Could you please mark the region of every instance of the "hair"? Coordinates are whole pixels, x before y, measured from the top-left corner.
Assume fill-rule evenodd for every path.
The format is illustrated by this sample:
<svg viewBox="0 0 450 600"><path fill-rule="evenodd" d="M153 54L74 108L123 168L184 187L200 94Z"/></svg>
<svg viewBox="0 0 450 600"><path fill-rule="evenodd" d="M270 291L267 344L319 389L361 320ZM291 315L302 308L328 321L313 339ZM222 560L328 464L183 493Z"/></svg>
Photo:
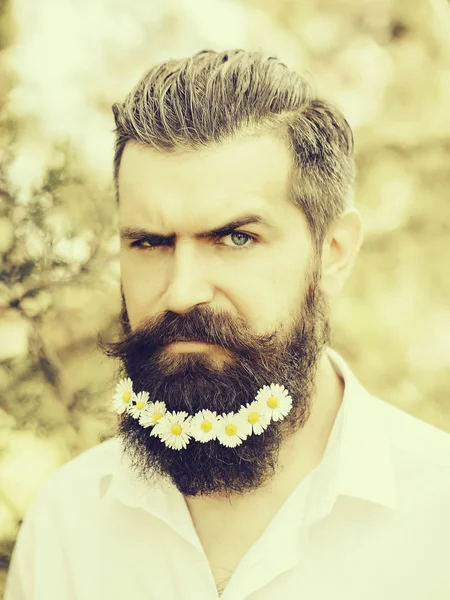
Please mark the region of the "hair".
<svg viewBox="0 0 450 600"><path fill-rule="evenodd" d="M205 50L187 58L168 60L152 67L122 102L112 105L115 122L114 182L118 201L118 176L121 159L126 143L131 140L150 146L162 152L183 153L197 150L247 136L259 136L271 133L284 141L292 153L292 166L288 188L290 201L303 211L308 223L314 250L319 253L329 228L342 212L353 204L353 196L355 173L353 134L349 125L340 111L329 103L316 98L308 81L273 56L238 49L220 52Z"/></svg>

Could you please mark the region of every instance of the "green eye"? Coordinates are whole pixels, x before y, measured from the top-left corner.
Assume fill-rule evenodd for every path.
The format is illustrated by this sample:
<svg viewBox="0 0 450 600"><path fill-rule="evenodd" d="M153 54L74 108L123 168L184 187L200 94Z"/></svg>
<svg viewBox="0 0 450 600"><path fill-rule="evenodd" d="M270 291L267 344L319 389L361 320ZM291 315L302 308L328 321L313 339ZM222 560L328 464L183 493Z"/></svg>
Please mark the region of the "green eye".
<svg viewBox="0 0 450 600"><path fill-rule="evenodd" d="M246 249L252 246L256 243L256 239L252 236L243 232L236 231L224 236L220 239L231 238L233 245L226 244L222 244L229 247L233 249ZM252 243L246 243L250 241Z"/></svg>

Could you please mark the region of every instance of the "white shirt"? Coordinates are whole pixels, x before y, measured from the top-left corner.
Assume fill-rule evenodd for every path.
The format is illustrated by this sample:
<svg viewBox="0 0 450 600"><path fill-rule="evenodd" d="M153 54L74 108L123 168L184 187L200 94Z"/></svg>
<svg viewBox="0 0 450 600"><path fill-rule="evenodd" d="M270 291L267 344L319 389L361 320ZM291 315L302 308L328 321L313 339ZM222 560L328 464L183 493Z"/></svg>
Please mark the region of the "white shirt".
<svg viewBox="0 0 450 600"><path fill-rule="evenodd" d="M450 600L450 435L367 393L344 361L333 349L328 349L330 360L345 382L344 397L321 463L299 484L262 535L242 559L221 596L222 600L270 600L279 599L324 600ZM122 457L119 439L113 439L94 447L60 468L46 483L28 512L20 531L8 575L4 600L218 600L214 579L183 497L171 484L147 486L135 479Z"/></svg>

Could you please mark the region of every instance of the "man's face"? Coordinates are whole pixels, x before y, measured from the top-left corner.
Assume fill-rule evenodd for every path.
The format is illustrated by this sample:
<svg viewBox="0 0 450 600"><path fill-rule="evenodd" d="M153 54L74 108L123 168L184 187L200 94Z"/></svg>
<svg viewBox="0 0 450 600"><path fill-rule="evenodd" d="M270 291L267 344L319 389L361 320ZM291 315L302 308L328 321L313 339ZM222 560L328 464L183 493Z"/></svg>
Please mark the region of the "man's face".
<svg viewBox="0 0 450 600"><path fill-rule="evenodd" d="M145 389L153 399L165 401L168 410L186 410L191 414L204 407L219 412L236 411L254 398L260 386L274 382L285 385L294 400L294 407L285 422L273 423L260 436L253 436L236 448L222 448L217 441L204 444L193 441L181 452L169 449L128 415L121 419L120 430L137 469L143 477L155 471L169 476L184 494L243 492L261 485L275 469L278 449L285 436L303 425L308 417L317 364L329 337L327 304L319 287L320 263L314 258L305 216L288 199L288 177L292 163L288 148L276 138L268 136L231 141L220 147L187 154L160 153L151 148L128 142L122 158L118 181L124 337L115 350L138 391ZM181 337L199 340L203 343L173 342ZM227 228L215 235L207 232Z"/></svg>
<svg viewBox="0 0 450 600"><path fill-rule="evenodd" d="M169 310L183 314L198 305L244 317L254 333L267 333L287 324L285 320L290 311L297 309L306 289L305 275L312 253L306 218L288 199L288 178L291 162L289 151L282 142L269 136L232 142L219 149L201 151L182 156L159 153L148 147L126 144L119 173L119 225L122 232L127 229L144 229L164 237L176 234L176 243L165 240L151 250L149 240L136 247L132 240L122 239L121 250L122 283L131 327L135 328L142 320ZM198 235L251 215L264 219L267 224L250 223L237 228L234 233L215 238L199 238ZM208 350L211 355L219 354L219 349L212 347Z"/></svg>

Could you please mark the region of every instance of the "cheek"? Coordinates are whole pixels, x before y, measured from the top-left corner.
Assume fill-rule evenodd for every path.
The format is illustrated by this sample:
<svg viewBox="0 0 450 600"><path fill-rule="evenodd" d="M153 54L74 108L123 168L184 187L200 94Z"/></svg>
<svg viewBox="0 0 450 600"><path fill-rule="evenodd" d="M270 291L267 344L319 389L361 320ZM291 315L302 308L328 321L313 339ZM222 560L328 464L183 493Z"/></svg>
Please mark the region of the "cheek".
<svg viewBox="0 0 450 600"><path fill-rule="evenodd" d="M134 328L145 318L153 314L153 308L156 303L156 299L158 295L158 285L157 278L151 277L144 271L138 262L126 254L120 257L121 279L122 286L131 327Z"/></svg>
<svg viewBox="0 0 450 600"><path fill-rule="evenodd" d="M294 315L297 315L301 308L301 298L297 288L296 296L292 295L273 293L269 292L264 294L260 294L249 310L247 319L252 329L256 334L261 335L276 331L280 332L288 327Z"/></svg>
<svg viewBox="0 0 450 600"><path fill-rule="evenodd" d="M306 292L306 281L303 281L304 275L296 269L279 264L279 268L270 273L266 271L265 277L257 277L253 280L247 280L247 289L252 292L246 298L245 314L250 326L255 333L260 335L290 327L291 320L300 313L304 296Z"/></svg>

